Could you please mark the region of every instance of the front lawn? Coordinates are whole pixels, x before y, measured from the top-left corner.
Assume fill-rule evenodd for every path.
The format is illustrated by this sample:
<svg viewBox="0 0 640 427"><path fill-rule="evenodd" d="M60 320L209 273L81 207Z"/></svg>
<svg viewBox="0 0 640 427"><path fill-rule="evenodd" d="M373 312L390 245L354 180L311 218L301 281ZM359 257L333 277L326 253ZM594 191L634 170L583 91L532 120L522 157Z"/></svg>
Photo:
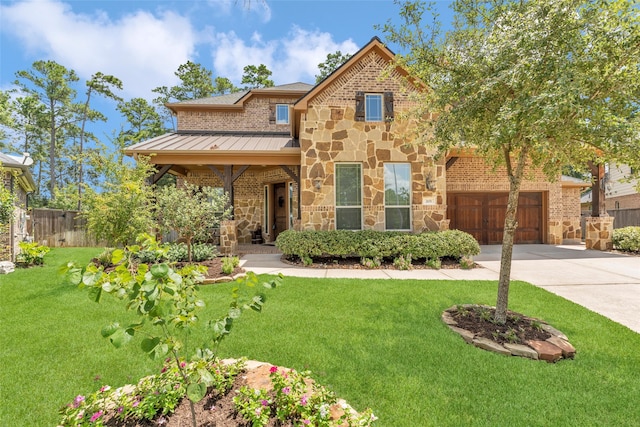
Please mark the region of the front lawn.
<svg viewBox="0 0 640 427"><path fill-rule="evenodd" d="M544 319L567 334L579 352L574 360L553 364L497 355L469 346L439 321L442 310L460 302L495 304L496 283L483 281L455 281L307 279L286 278L282 287L269 291L263 313L248 313L237 322L230 337L221 344L222 356L251 358L298 369L310 369L321 384L328 386L358 409L371 407L379 418L377 426L518 425L604 425L631 426L640 424L640 407L636 404L640 391L640 335L583 308L530 285L518 282L512 284L510 309ZM158 371L160 365L144 356L135 343L117 350L99 335L101 327L114 320L128 321L122 304L107 297L99 305L89 300L86 293L64 283L57 273L58 266L70 259L86 262L101 249L54 249L45 259L45 266L0 276L0 416L0 425L25 426L56 425L58 409L79 394L89 394L104 385L119 386ZM208 305L202 318L217 318L228 302L232 284L201 287L201 293ZM191 343L197 343L203 336L192 336Z"/></svg>

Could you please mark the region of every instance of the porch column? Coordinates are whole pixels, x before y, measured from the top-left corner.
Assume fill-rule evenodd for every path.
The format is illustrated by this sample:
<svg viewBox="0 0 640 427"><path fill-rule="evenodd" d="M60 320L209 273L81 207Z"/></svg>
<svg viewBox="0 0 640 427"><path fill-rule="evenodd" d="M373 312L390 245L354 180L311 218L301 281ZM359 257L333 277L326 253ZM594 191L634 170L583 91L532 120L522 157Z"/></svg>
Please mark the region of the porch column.
<svg viewBox="0 0 640 427"><path fill-rule="evenodd" d="M228 256L237 254L237 248L238 244L237 235L237 222L234 220L225 220L220 222L220 252L224 255Z"/></svg>

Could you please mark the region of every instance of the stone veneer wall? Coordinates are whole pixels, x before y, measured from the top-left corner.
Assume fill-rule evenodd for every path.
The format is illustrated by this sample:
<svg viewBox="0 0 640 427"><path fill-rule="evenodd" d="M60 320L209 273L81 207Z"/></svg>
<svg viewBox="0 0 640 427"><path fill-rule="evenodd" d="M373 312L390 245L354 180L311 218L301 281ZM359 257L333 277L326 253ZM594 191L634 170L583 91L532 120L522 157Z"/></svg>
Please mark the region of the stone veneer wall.
<svg viewBox="0 0 640 427"><path fill-rule="evenodd" d="M177 115L178 131L242 131L265 132L290 132L290 124L273 124L269 122L270 112L270 105L275 104L292 104L296 101L298 97L282 97L274 98L254 96L244 104L244 109L236 111L232 110L228 111L215 110L217 111L200 110L178 111Z"/></svg>
<svg viewBox="0 0 640 427"><path fill-rule="evenodd" d="M234 182L234 218L239 243L251 243L251 234L259 225L262 229L265 241L271 240L263 220L264 216L264 185L292 181L291 177L280 168L271 168L262 170L247 170ZM202 186L223 187L222 180L212 172L191 172L185 179L193 184ZM297 218L297 184L294 183L293 208L294 218Z"/></svg>
<svg viewBox="0 0 640 427"><path fill-rule="evenodd" d="M300 134L300 142L302 153L301 191L302 205L300 229L335 230L335 164L341 162L356 162L362 164L363 186L363 229L384 230L384 164L389 162L410 163L412 183L411 193L412 231L448 229L448 222L443 198L444 184L444 162L434 164L432 154L423 146L412 144L402 135L408 135L410 128L408 123L397 119L389 123L355 121L355 95L357 91L377 93L393 92L395 116L414 105L410 95L402 86L400 76L393 73L385 79L379 78L387 65L386 61L372 51L309 102L307 112L303 113ZM437 180L437 187L435 191L426 190L425 180L429 172ZM322 181L319 189L314 185L317 180Z"/></svg>
<svg viewBox="0 0 640 427"><path fill-rule="evenodd" d="M504 167L498 167L494 170L481 157L460 157L446 172L446 192L509 192L509 185ZM521 184L521 191L528 191L547 192L547 208L546 212L547 224L545 244L561 244L563 240L565 213L565 202L569 203L569 198L565 199L560 181L549 182L541 171L526 170L524 179ZM571 222L577 221L577 225L579 229L580 219L579 211L576 218L571 218ZM579 210L579 198L573 202Z"/></svg>
<svg viewBox="0 0 640 427"><path fill-rule="evenodd" d="M613 249L612 237L614 226L614 217L604 216L606 217L587 217L585 225L585 245L586 249L592 249L606 251Z"/></svg>
<svg viewBox="0 0 640 427"><path fill-rule="evenodd" d="M580 188L569 187L571 188L563 188L563 204L564 208L562 224L562 244L579 243L582 239L581 214L580 197Z"/></svg>

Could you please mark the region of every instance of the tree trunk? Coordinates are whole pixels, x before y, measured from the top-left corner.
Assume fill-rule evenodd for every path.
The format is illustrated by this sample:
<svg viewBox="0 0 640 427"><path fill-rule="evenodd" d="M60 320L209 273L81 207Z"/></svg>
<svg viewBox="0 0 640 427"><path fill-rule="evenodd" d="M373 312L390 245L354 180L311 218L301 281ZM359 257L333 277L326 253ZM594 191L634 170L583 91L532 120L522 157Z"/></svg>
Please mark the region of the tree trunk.
<svg viewBox="0 0 640 427"><path fill-rule="evenodd" d="M510 278L515 232L517 228L517 209L521 183L528 155L528 151L526 146L519 153L515 170L512 168L510 151L506 148L504 154L510 184L508 201L505 219L502 246L500 271L499 276L498 292L494 320L497 324L505 324L507 316L509 288L510 284Z"/></svg>
<svg viewBox="0 0 640 427"><path fill-rule="evenodd" d="M55 105L53 99L50 103L51 112L50 133L49 160L49 165L50 179L49 184L50 196L50 200L54 200L55 198L56 178L55 174L56 162L56 138Z"/></svg>

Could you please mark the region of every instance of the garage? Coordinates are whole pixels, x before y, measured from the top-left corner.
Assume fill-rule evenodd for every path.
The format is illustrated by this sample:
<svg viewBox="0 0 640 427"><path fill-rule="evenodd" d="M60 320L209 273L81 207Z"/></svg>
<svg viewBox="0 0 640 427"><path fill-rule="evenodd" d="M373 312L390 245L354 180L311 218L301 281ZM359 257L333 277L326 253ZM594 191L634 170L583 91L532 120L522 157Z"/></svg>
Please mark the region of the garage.
<svg viewBox="0 0 640 427"><path fill-rule="evenodd" d="M448 200L447 215L450 220L450 229L458 229L469 233L475 237L480 244L502 244L504 223L508 198L508 193L449 193L447 196ZM515 236L515 243L526 244L543 243L543 192L521 192L519 198L518 211L517 215L518 225Z"/></svg>

